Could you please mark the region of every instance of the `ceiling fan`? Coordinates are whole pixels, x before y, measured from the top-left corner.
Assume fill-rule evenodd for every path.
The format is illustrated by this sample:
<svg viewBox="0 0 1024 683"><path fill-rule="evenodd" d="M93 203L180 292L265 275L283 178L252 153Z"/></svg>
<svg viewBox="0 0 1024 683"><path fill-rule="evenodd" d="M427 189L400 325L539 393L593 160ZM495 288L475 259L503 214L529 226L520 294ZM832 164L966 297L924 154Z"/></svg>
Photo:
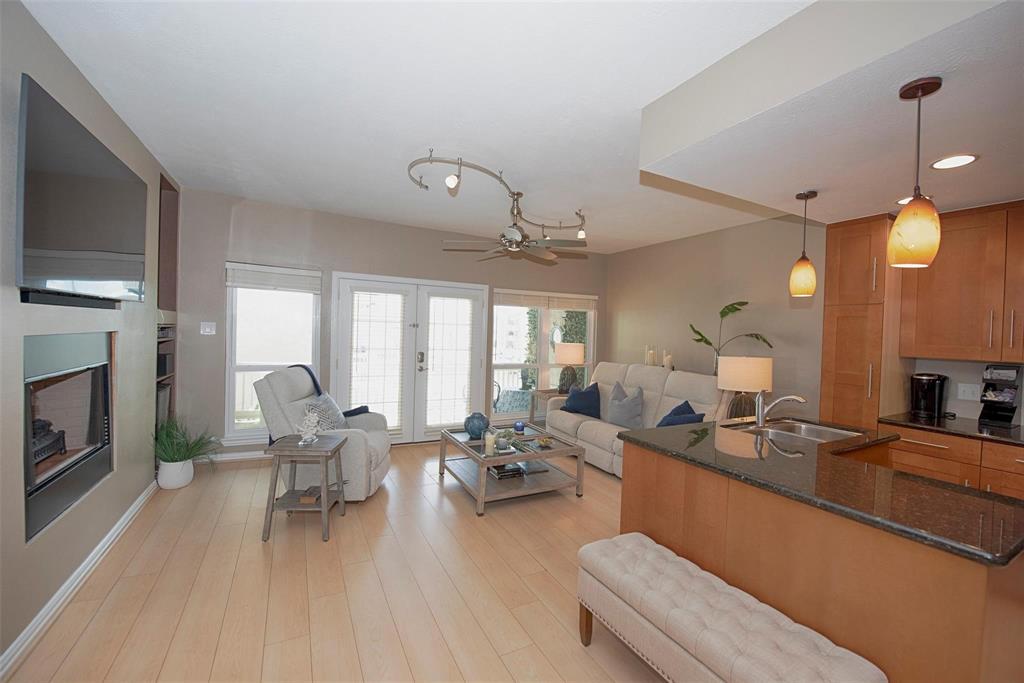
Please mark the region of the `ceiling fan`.
<svg viewBox="0 0 1024 683"><path fill-rule="evenodd" d="M455 195L461 182L463 168L470 168L493 178L506 190L511 201L510 212L512 223L500 232L496 240L444 240L442 249L448 251L484 252L481 261L521 254L529 258L545 262L556 262L560 255L555 249L573 249L586 247L585 218L581 209L575 212L579 222L571 225L551 225L530 221L523 214L519 203L524 193L512 190L503 177L501 171L496 173L487 168L460 158L454 159L433 156L433 148L428 156L417 159L410 163L407 170L410 180L422 189L428 190L429 186L423 182L422 176L414 177L412 171L417 165L439 163L457 166L457 172L446 177L445 184L450 194ZM576 239L551 239L547 231L576 230ZM521 224L527 224L541 229L543 239L532 239ZM587 258L585 253L563 251L563 255L572 254L577 257Z"/></svg>

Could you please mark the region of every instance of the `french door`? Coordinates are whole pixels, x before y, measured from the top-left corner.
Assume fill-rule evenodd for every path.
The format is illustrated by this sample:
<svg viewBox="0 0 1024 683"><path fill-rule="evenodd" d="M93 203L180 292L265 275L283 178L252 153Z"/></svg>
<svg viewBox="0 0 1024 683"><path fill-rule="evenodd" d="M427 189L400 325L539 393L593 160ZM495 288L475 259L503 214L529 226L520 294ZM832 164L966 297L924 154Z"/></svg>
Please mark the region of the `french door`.
<svg viewBox="0 0 1024 683"><path fill-rule="evenodd" d="M387 417L389 428L396 442L423 441L437 439L442 428L461 424L469 413L484 410L484 361L487 287L394 278L376 278L336 273L334 277L334 332L332 342L332 392L345 407L365 405Z"/></svg>

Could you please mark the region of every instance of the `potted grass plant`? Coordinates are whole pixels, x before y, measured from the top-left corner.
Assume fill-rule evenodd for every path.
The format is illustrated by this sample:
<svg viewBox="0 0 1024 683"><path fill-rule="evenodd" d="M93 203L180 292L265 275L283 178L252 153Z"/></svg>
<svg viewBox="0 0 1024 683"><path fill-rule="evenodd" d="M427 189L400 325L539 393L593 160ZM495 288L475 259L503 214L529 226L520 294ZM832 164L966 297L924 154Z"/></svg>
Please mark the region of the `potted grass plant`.
<svg viewBox="0 0 1024 683"><path fill-rule="evenodd" d="M200 459L212 462L209 456L222 446L220 441L205 431L198 435L192 436L183 423L171 416L159 425L154 436L155 453L159 462L157 480L160 487L166 489L182 488L190 483L194 476L194 460Z"/></svg>

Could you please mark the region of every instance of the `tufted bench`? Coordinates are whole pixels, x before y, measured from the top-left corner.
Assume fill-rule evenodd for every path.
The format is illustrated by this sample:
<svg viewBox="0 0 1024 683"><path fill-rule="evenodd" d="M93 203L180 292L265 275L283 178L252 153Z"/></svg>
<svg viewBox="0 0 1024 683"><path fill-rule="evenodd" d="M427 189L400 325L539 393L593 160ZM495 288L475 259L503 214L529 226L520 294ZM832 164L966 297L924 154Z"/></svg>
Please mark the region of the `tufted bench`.
<svg viewBox="0 0 1024 683"><path fill-rule="evenodd" d="M695 681L764 682L824 681L837 683L886 682L886 676L873 664L730 585L640 533L630 533L584 545L579 552L578 596L580 603L580 634L584 646L590 643L594 615L667 680L681 683Z"/></svg>

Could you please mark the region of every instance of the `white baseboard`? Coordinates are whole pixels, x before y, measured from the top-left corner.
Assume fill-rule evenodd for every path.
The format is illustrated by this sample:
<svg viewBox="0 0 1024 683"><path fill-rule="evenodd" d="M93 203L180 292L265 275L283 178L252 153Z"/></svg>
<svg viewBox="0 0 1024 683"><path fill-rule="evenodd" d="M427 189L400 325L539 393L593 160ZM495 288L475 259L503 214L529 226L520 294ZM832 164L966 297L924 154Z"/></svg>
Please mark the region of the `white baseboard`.
<svg viewBox="0 0 1024 683"><path fill-rule="evenodd" d="M271 456L266 454L262 450L258 451L250 451L240 452L222 453L212 454L211 459L215 462L227 462L246 461L269 460Z"/></svg>
<svg viewBox="0 0 1024 683"><path fill-rule="evenodd" d="M100 542L50 599L22 632L0 656L0 681L6 680L16 669L46 631L104 556L127 528L144 505L159 487L154 480L139 496Z"/></svg>

